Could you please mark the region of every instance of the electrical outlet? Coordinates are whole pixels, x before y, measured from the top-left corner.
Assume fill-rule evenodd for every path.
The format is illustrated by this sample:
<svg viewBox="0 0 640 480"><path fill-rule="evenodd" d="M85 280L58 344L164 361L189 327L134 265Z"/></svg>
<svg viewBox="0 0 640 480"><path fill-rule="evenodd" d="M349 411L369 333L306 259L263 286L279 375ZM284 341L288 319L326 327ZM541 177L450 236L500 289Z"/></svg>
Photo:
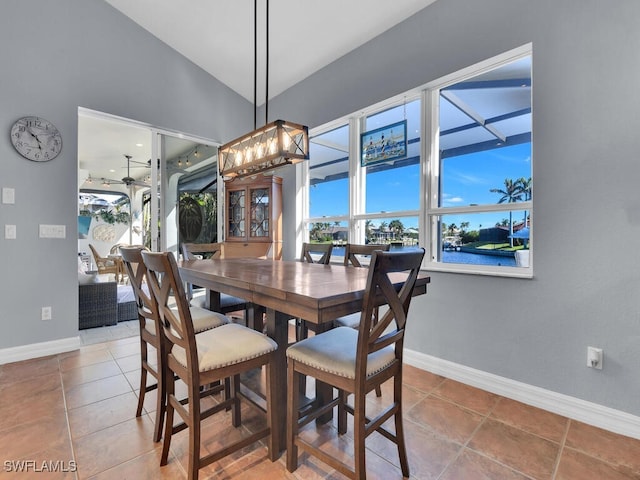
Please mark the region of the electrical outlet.
<svg viewBox="0 0 640 480"><path fill-rule="evenodd" d="M41 320L44 321L51 320L52 318L52 307L48 306L46 307L42 307L41 314Z"/></svg>
<svg viewBox="0 0 640 480"><path fill-rule="evenodd" d="M598 348L589 346L587 356L587 366L591 368L602 370L603 366L603 352L602 348Z"/></svg>

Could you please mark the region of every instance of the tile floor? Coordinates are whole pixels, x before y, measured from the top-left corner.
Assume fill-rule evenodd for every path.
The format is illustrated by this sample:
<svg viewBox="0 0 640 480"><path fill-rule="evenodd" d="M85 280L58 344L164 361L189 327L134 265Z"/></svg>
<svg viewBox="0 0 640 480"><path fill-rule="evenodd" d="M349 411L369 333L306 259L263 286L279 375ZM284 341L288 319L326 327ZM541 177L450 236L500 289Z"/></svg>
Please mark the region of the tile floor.
<svg viewBox="0 0 640 480"><path fill-rule="evenodd" d="M0 366L0 478L131 479L186 479L186 431L174 436L168 466L159 467L161 444L152 442L154 393L148 394L143 417L135 418L139 378L139 344L136 336L123 336L125 328L135 329L137 322L128 322L125 327L81 332L85 346L73 352ZM640 479L640 441L620 436L407 366L404 377L405 425L412 479L500 479ZM267 459L265 446L261 443L201 470L199 478L240 479L341 479L341 475L315 459L301 455L298 470L292 474L286 471L284 454L275 464ZM402 479L395 451L385 439L375 432L367 441L368 479ZM215 416L207 420L203 435L203 449L210 450L226 435L239 435L259 426L263 415L248 405L243 411L243 426L238 430L232 428L228 416ZM350 435L338 437L333 423L318 428L312 422L303 433L309 438L325 442L336 456L348 456L352 443ZM380 408L381 400L372 395L368 407L373 410ZM383 397L390 394L390 388L384 388ZM23 472L15 472L22 460Z"/></svg>

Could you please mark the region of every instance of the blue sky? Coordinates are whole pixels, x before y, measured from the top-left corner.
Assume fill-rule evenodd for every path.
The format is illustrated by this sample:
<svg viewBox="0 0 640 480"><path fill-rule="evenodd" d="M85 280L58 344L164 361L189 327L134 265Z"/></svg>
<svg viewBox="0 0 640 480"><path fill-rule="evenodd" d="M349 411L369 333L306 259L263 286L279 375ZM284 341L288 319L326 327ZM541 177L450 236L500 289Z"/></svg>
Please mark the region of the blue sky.
<svg viewBox="0 0 640 480"><path fill-rule="evenodd" d="M472 204L491 204L499 202L500 195L489 191L493 188L503 189L506 177L515 180L521 177L531 178L531 143L523 144L459 156L446 158L443 163L442 177L443 201L442 206L464 206ZM414 210L419 208L419 165L414 165L368 175L367 180L367 209L368 213L384 211ZM323 183L312 188L310 216L345 214L347 210L347 179ZM509 216L505 211L495 214L483 214L470 217L450 216L444 218L445 223L458 223L469 220L471 229L491 226ZM417 219L407 219L402 222L408 227L417 227ZM515 219L524 218L524 213L514 214Z"/></svg>

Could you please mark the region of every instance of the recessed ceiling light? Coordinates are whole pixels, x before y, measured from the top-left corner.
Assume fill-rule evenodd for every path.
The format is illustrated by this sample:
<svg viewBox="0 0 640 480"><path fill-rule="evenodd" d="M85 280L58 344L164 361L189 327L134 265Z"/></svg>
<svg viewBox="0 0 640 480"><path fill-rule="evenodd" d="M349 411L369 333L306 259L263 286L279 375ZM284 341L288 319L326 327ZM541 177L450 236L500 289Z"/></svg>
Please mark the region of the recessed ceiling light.
<svg viewBox="0 0 640 480"><path fill-rule="evenodd" d="M115 173L116 170L114 169L109 169L110 174L111 173Z"/></svg>
<svg viewBox="0 0 640 480"><path fill-rule="evenodd" d="M142 147L145 146L141 143L137 143L136 146L138 147Z"/></svg>

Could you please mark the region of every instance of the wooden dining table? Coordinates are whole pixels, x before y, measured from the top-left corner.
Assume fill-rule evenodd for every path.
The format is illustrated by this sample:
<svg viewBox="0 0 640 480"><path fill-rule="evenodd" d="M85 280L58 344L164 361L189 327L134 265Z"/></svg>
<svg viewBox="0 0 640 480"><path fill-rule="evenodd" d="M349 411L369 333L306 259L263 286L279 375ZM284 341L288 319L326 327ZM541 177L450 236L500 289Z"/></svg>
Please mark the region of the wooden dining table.
<svg viewBox="0 0 640 480"><path fill-rule="evenodd" d="M278 420L273 429L274 445L280 451L285 449L286 389L286 349L288 345L288 321L293 318L300 318L318 325L318 332L330 328L334 319L349 314L361 311L368 273L368 269L336 265L322 265L301 262L252 258L231 258L227 259L187 260L180 262L179 268L182 279L186 282L206 288L209 305L214 311L220 292L242 298L263 309L252 309L259 316L266 308L266 333L279 345L275 368L272 369L277 387L275 407ZM421 273L416 283L413 295L425 294L431 277ZM324 402L332 392L316 387L316 401ZM404 274L397 274L398 284L403 283ZM261 319L255 325L261 324Z"/></svg>

